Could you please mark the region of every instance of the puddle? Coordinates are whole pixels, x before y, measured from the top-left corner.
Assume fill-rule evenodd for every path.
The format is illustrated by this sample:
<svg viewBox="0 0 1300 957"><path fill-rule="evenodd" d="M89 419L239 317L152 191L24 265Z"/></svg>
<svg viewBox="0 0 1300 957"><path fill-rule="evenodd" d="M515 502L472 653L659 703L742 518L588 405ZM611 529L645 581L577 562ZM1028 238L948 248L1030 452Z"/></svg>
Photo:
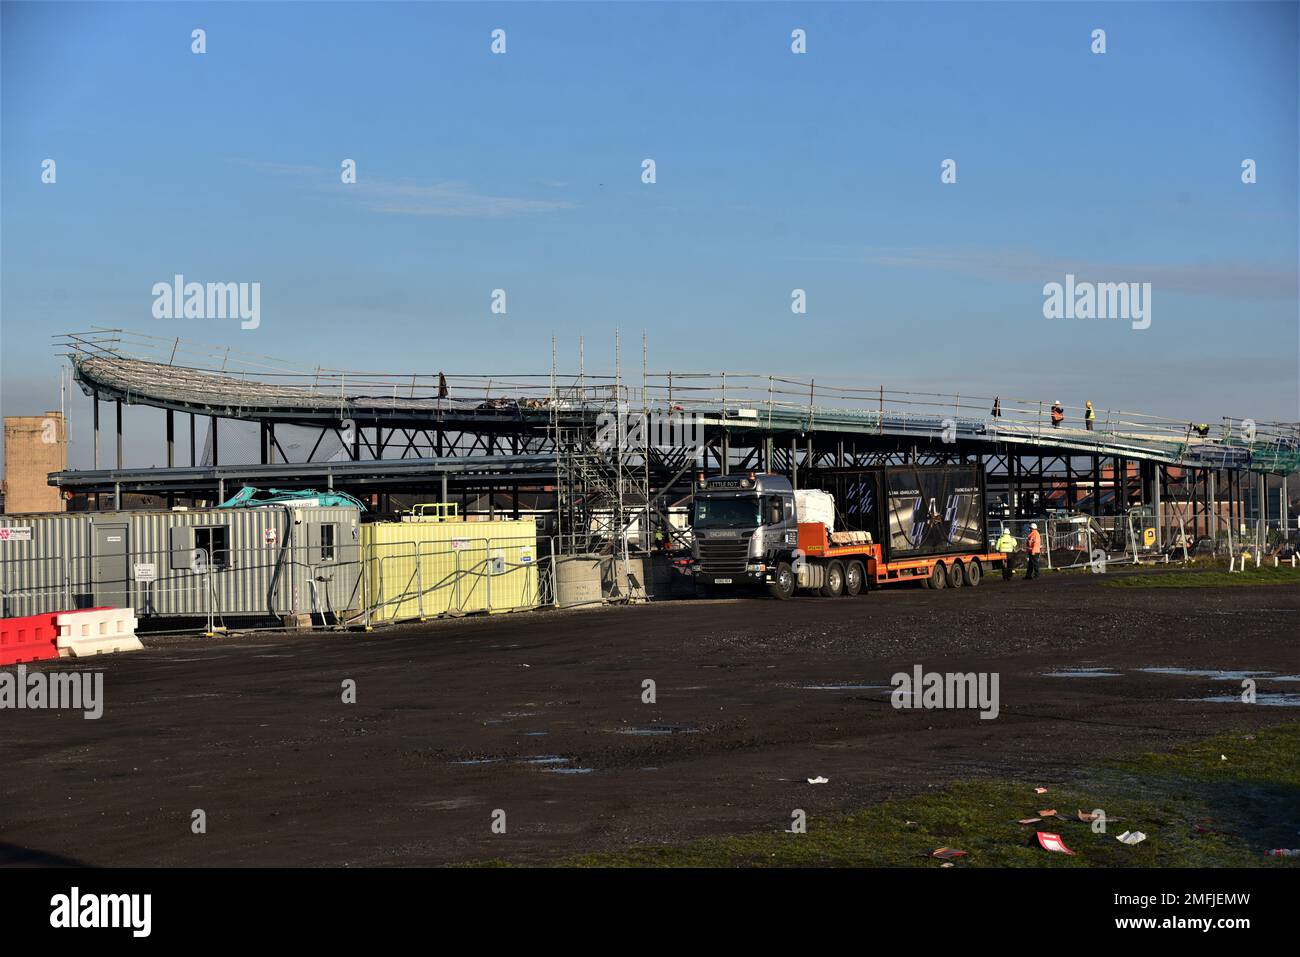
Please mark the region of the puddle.
<svg viewBox="0 0 1300 957"><path fill-rule="evenodd" d="M455 765L482 765L487 764L498 763L503 759L494 757L492 758L468 759L450 762Z"/></svg>
<svg viewBox="0 0 1300 957"><path fill-rule="evenodd" d="M1122 675L1118 672L1107 671L1101 668L1080 668L1076 669L1067 669L1058 671L1043 673L1043 677L1066 678L1084 678L1117 677Z"/></svg>
<svg viewBox="0 0 1300 957"><path fill-rule="evenodd" d="M538 756L520 759L520 763L537 765L554 764L564 764L569 763L571 759L559 756L548 756Z"/></svg>
<svg viewBox="0 0 1300 957"><path fill-rule="evenodd" d="M816 684L804 685L798 686L803 690L835 691L858 690L875 690L893 687L889 685L870 684L836 683L828 684Z"/></svg>
<svg viewBox="0 0 1300 957"><path fill-rule="evenodd" d="M678 734L689 734L698 733L698 728L692 725L678 724L658 724L635 728L619 729L613 733L636 736L662 736Z"/></svg>
<svg viewBox="0 0 1300 957"><path fill-rule="evenodd" d="M1171 667L1148 667L1137 670L1145 673L1204 678L1223 680L1242 680L1248 678L1263 678L1271 676L1274 672L1247 670L1240 671L1201 669L1194 669Z"/></svg>
<svg viewBox="0 0 1300 957"><path fill-rule="evenodd" d="M545 736L550 733L547 731L528 731L526 732L522 732L522 736L527 736L531 737L540 736Z"/></svg>
<svg viewBox="0 0 1300 957"><path fill-rule="evenodd" d="M454 810L473 806L480 802L473 798L454 798L450 799L421 802L416 802L412 806L417 807L421 807L439 810Z"/></svg>
<svg viewBox="0 0 1300 957"><path fill-rule="evenodd" d="M1300 694L1292 693L1257 693L1255 704L1259 705L1277 707L1300 707ZM1182 701L1245 704L1239 694L1223 694L1195 699L1178 699Z"/></svg>
<svg viewBox="0 0 1300 957"><path fill-rule="evenodd" d="M553 767L545 769L547 773L582 775L593 773L593 768L571 768Z"/></svg>

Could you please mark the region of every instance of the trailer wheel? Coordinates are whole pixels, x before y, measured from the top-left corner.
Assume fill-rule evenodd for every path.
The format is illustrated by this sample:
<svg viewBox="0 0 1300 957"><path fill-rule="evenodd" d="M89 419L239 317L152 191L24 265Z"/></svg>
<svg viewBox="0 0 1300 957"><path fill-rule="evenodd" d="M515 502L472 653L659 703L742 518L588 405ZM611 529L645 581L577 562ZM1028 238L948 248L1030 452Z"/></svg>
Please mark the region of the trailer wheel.
<svg viewBox="0 0 1300 957"><path fill-rule="evenodd" d="M844 565L838 561L832 561L826 566L824 579L824 583L819 591L821 595L828 598L839 597L844 594L845 582Z"/></svg>
<svg viewBox="0 0 1300 957"><path fill-rule="evenodd" d="M952 563L948 566L947 575L947 581L948 587L957 588L962 586L964 579L963 567L960 560L954 559Z"/></svg>
<svg viewBox="0 0 1300 957"><path fill-rule="evenodd" d="M774 581L768 585L768 590L771 597L781 600L788 600L792 598L795 590L796 584L794 572L788 563L782 562L776 566L774 574Z"/></svg>
<svg viewBox="0 0 1300 957"><path fill-rule="evenodd" d="M982 577L982 568L979 559L973 559L964 566L964 572L965 584L971 587L979 586Z"/></svg>
<svg viewBox="0 0 1300 957"><path fill-rule="evenodd" d="M846 565L844 589L845 595L849 597L856 597L865 589L865 569L861 562L853 561Z"/></svg>
<svg viewBox="0 0 1300 957"><path fill-rule="evenodd" d="M947 584L947 576L945 567L942 562L936 562L932 568L931 574L926 582L929 588L937 590L945 588Z"/></svg>

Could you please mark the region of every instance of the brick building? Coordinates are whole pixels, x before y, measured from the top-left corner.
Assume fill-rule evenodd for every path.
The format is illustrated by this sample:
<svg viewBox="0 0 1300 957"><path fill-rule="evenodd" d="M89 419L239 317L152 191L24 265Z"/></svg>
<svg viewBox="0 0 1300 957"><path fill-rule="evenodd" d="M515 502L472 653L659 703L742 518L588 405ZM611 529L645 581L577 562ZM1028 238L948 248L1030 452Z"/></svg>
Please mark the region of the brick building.
<svg viewBox="0 0 1300 957"><path fill-rule="evenodd" d="M49 485L47 479L48 473L65 470L67 466L67 442L66 425L61 412L51 411L38 416L5 416L4 421L4 450L5 486L4 511L8 514L64 510L64 501L58 489Z"/></svg>

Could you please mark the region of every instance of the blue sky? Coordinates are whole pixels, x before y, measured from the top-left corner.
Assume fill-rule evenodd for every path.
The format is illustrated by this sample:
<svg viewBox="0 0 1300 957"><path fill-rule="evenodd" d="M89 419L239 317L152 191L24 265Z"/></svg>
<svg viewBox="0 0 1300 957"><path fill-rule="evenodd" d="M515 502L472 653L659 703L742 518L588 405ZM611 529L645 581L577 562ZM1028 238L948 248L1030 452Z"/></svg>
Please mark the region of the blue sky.
<svg viewBox="0 0 1300 957"><path fill-rule="evenodd" d="M423 372L547 372L553 334L564 366L575 367L581 334L590 368L613 368L613 326L622 330L636 366L645 330L653 369L758 371L920 391L1011 394L1140 410L1201 421L1227 414L1263 419L1300 417L1297 4L844 3L276 4L2 4L0 362L5 415L57 407L58 362L48 336L97 324L229 345L316 365ZM1152 324L1044 319L1042 287L1069 272L1101 281L1152 281ZM151 287L178 272L190 280L261 282L261 327L243 332L233 320L155 320ZM807 289L808 315L790 314L791 289ZM508 315L490 314L491 289L507 290ZM790 53L790 31L807 30L808 54ZM340 183L342 159L357 160L358 184ZM490 54L492 29L507 30L507 54ZM42 159L57 160L57 184L40 183ZM1258 183L1240 183L1242 159L1258 162ZM193 28L207 30L207 54L190 53ZM940 183L940 162L957 161L957 184ZM1106 29L1107 53L1090 52L1090 32ZM655 159L658 183L641 183L641 161ZM73 464L83 464L88 443L74 434Z"/></svg>

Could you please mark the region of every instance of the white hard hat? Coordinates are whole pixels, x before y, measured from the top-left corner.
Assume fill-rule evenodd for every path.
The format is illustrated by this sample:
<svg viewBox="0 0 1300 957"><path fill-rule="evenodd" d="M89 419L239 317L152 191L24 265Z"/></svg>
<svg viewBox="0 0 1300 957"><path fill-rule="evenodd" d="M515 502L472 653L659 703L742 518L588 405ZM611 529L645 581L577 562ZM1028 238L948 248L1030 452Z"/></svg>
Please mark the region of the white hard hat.
<svg viewBox="0 0 1300 957"><path fill-rule="evenodd" d="M1037 524L1035 523L1031 523L1030 528L1033 529L1037 529Z"/></svg>

